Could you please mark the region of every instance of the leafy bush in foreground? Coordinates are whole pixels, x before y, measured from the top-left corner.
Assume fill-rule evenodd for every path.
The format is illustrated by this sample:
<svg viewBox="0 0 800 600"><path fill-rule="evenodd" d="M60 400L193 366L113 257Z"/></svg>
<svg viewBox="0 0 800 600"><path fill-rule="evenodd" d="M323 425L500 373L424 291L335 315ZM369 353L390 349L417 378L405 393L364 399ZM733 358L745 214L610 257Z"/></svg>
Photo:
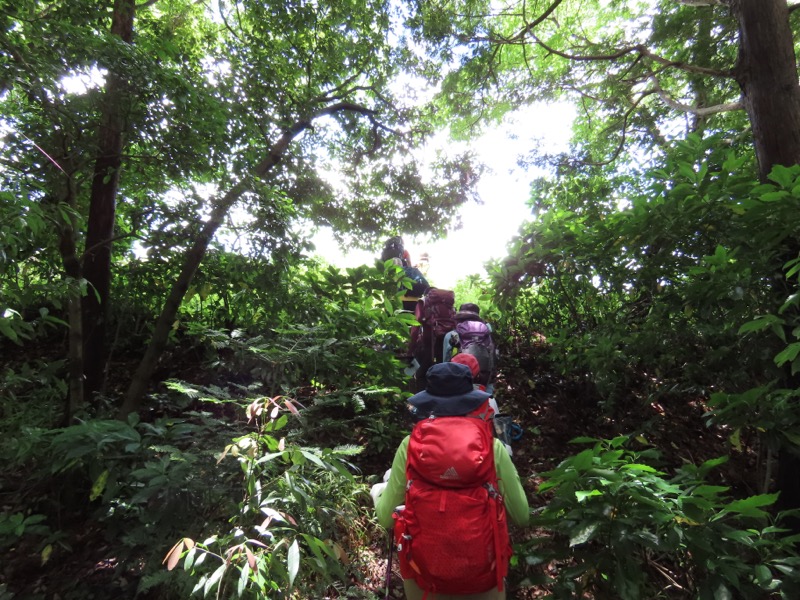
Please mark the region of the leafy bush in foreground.
<svg viewBox="0 0 800 600"><path fill-rule="evenodd" d="M278 433L287 426L289 416L281 409L286 409L300 419L301 415L292 401L277 397L254 401L248 408L248 417L258 425L256 430L233 441L219 457L220 463L229 455L238 461L242 469L244 493L237 514L231 517L231 530L199 542L187 537L181 538L164 558L169 570L181 565L196 582L193 593L207 597L240 597L255 598L292 596L292 591L309 598L324 597L328 587L347 585L351 571L346 539L362 537L358 525L362 511L357 503L364 490L351 473L354 468L346 459L362 451L356 446L344 446L332 449L319 449L292 444Z"/></svg>
<svg viewBox="0 0 800 600"><path fill-rule="evenodd" d="M785 514L773 520L765 510L775 502L777 494L759 495L732 501L726 494L728 488L705 482L710 470L728 460L724 458L709 460L698 466L686 464L670 476L645 463L659 460L657 451L652 449L636 452L625 447L631 438L622 436L609 440L577 438L574 443L593 443L592 447L562 462L557 468L542 475L546 480L539 491L553 493L549 503L535 516L531 525L551 531L553 536L533 540L522 554L528 565L547 564L557 567L557 575L549 581L555 598L583 597L584 593L627 600L665 598L696 598L707 600L772 597L789 599L798 597L800 578L796 569L800 560L794 548L800 536L787 536L787 530L776 525Z"/></svg>

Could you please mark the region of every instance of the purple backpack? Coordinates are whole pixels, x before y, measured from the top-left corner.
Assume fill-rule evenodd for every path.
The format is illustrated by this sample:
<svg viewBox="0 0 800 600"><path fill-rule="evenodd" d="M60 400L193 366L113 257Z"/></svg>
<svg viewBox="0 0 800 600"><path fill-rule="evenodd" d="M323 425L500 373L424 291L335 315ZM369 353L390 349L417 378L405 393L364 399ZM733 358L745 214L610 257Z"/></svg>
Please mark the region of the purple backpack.
<svg viewBox="0 0 800 600"><path fill-rule="evenodd" d="M475 320L458 322L455 329L458 334L460 342L460 349L462 352L468 349L471 345L477 344L485 347L493 351L494 346L490 330L487 324L481 321Z"/></svg>
<svg viewBox="0 0 800 600"><path fill-rule="evenodd" d="M456 323L456 330L459 340L458 344L460 352L473 355L477 359L480 369L479 375L475 378L475 382L484 385L491 383L494 377L496 352L495 347L489 326L481 320L466 320Z"/></svg>

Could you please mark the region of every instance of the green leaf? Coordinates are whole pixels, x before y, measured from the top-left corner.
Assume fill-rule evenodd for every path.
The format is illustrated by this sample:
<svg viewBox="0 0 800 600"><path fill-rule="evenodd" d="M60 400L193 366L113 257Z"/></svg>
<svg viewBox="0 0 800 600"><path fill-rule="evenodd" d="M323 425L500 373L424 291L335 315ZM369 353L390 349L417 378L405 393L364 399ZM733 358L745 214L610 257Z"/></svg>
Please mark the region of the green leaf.
<svg viewBox="0 0 800 600"><path fill-rule="evenodd" d="M300 449L300 453L309 460L321 468L325 470L329 470L328 465L321 460L317 455L312 452L305 450Z"/></svg>
<svg viewBox="0 0 800 600"><path fill-rule="evenodd" d="M772 581L772 573L768 566L762 564L755 567L755 578L758 584L764 587Z"/></svg>
<svg viewBox="0 0 800 600"><path fill-rule="evenodd" d="M208 579L205 583L204 590L204 595L208 595L210 592L219 581L223 575L225 571L227 566L226 564L222 564L210 575ZM198 560L196 564L200 564Z"/></svg>
<svg viewBox="0 0 800 600"><path fill-rule="evenodd" d="M603 493L599 490L592 490L590 491L575 491L575 495L579 503L580 502L584 502L588 497L599 496Z"/></svg>
<svg viewBox="0 0 800 600"><path fill-rule="evenodd" d="M741 428L737 428L729 437L729 441L734 448L739 452L742 452L743 448L741 440Z"/></svg>
<svg viewBox="0 0 800 600"><path fill-rule="evenodd" d="M797 168L791 168L781 165L775 165L767 178L777 183L783 188L790 189L796 177Z"/></svg>
<svg viewBox="0 0 800 600"><path fill-rule="evenodd" d="M593 463L594 453L591 449L587 449L575 456L570 460L571 464L575 469L580 471L584 471L592 467Z"/></svg>
<svg viewBox="0 0 800 600"><path fill-rule="evenodd" d="M569 546L572 547L586 542L591 539L598 528L598 523L594 522L582 523L577 529L570 532L570 537Z"/></svg>
<svg viewBox="0 0 800 600"><path fill-rule="evenodd" d="M287 566L289 578L289 584L291 588L295 579L299 571L300 563L300 552L297 540L294 540L288 550L287 557Z"/></svg>
<svg viewBox="0 0 800 600"><path fill-rule="evenodd" d="M109 474L109 470L106 469L97 477L92 486L89 498L90 501L93 501L100 497L105 489Z"/></svg>
<svg viewBox="0 0 800 600"><path fill-rule="evenodd" d="M765 315L757 318L742 325L738 330L738 334L748 333L754 331L760 331L768 328L775 324L783 325L785 321L774 315Z"/></svg>
<svg viewBox="0 0 800 600"><path fill-rule="evenodd" d="M743 499L733 501L724 507L724 512L732 512L740 514L744 516L757 517L761 517L767 514L763 511L759 507L770 506L777 500L779 493L774 494L765 494L753 496Z"/></svg>
<svg viewBox="0 0 800 600"><path fill-rule="evenodd" d="M571 444L596 443L602 440L595 438L583 436L573 438L568 442Z"/></svg>
<svg viewBox="0 0 800 600"><path fill-rule="evenodd" d="M185 557L183 567L185 571L191 571L192 568L195 562L195 558L198 552L196 545L188 551Z"/></svg>
<svg viewBox="0 0 800 600"><path fill-rule="evenodd" d="M767 202L777 202L789 197L789 192L782 190L778 190L780 191L769 192L761 195L760 197L762 201Z"/></svg>
<svg viewBox="0 0 800 600"><path fill-rule="evenodd" d="M678 164L678 171L680 175L692 182L696 182L698 180L698 176L693 167L693 165L685 163Z"/></svg>
<svg viewBox="0 0 800 600"><path fill-rule="evenodd" d="M0 332L11 340L21 346L16 330L11 326L10 319L0 317Z"/></svg>
<svg viewBox="0 0 800 600"><path fill-rule="evenodd" d="M199 579L197 583L193 589L191 593L194 594L201 590L205 585L208 579L208 575L204 575L199 578Z"/></svg>
<svg viewBox="0 0 800 600"><path fill-rule="evenodd" d="M242 596L247 583L250 570L250 565L246 561L241 570L240 576L238 580L237 587L237 594L240 598Z"/></svg>
<svg viewBox="0 0 800 600"><path fill-rule="evenodd" d="M703 475L712 469L723 464L727 463L729 459L727 456L717 457L718 458L709 459L705 461L700 465L699 470Z"/></svg>
<svg viewBox="0 0 800 600"><path fill-rule="evenodd" d="M800 342L794 342L788 346L783 350L775 357L774 361L777 366L781 366L787 362L793 361L797 358L800 353Z"/></svg>
<svg viewBox="0 0 800 600"><path fill-rule="evenodd" d="M621 467L623 469L639 471L656 474L661 474L661 472L650 466L636 463L629 463L631 464L626 464Z"/></svg>
<svg viewBox="0 0 800 600"><path fill-rule="evenodd" d="M719 494L724 493L730 489L726 486L706 485L700 485L693 490L692 491L692 496L701 496L715 498L719 496Z"/></svg>

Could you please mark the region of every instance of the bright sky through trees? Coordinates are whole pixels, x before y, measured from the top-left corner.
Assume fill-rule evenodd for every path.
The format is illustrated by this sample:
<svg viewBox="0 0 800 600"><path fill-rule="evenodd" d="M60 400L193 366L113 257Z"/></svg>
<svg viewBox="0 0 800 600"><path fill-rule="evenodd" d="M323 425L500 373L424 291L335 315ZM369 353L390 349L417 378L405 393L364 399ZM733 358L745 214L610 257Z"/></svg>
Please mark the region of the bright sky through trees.
<svg viewBox="0 0 800 600"><path fill-rule="evenodd" d="M566 150L575 109L566 103L545 105L540 103L511 115L501 124L464 146L476 152L489 168L477 186L483 205L469 204L463 207L460 215L463 226L441 240L404 238L415 263L422 253L428 253L430 262L428 277L432 285L445 288L453 288L457 281L471 274L485 275L484 263L507 255L506 246L522 224L532 216L528 205L530 184L536 178L548 175L542 168L519 166L519 160L535 149L552 154ZM361 264L371 264L377 253L360 250L341 251L329 230L322 230L313 239L319 256L340 267L351 267ZM61 82L66 92L80 94L102 82L104 75L94 68L92 72L66 78ZM448 145L451 151L457 146L442 134L440 143ZM240 211L235 211L239 220L248 218Z"/></svg>
<svg viewBox="0 0 800 600"><path fill-rule="evenodd" d="M554 153L566 150L575 110L568 104L537 105L508 117L502 124L471 142L469 148L476 151L490 170L482 176L478 189L483 205L469 204L461 209L462 228L451 233L442 240L404 238L412 258L416 262L422 253L428 252L430 263L428 278L433 286L452 288L458 280L472 274L485 275L484 265L487 261L506 256L506 245L517 232L521 224L532 216L528 204L530 184L536 178L548 175L543 169L531 167L525 168L519 165L519 159L536 148L543 152ZM359 250L342 253L329 231L322 231L314 237L318 255L338 266L349 267L372 262L377 254Z"/></svg>

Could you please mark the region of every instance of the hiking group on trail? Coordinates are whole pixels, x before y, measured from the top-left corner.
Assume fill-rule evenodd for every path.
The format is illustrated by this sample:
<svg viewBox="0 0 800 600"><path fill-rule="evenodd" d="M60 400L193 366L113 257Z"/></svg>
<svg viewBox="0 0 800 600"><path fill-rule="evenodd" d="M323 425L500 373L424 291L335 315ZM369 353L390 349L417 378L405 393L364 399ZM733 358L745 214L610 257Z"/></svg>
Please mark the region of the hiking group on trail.
<svg viewBox="0 0 800 600"><path fill-rule="evenodd" d="M518 525L527 525L529 514L528 500L511 457L511 442L522 433L508 415L501 415L493 392L497 352L490 325L481 318L478 305L463 302L456 312L454 292L431 287L420 270L412 266L401 238L395 237L386 242L381 258L401 266L413 283L403 299L404 310L413 311L418 324L411 327L407 356L416 393L408 399L409 414L414 423L411 433L403 439L382 482L374 485L371 491L379 523L391 533L391 549L397 552L406 600L505 600L505 582L511 555L508 519ZM385 597L389 598L389 570Z"/></svg>
<svg viewBox="0 0 800 600"><path fill-rule="evenodd" d="M474 375L475 383L482 386L491 393L495 374L496 350L490 325L480 316L480 309L475 303L463 303L455 310L455 295L453 291L432 287L418 266L412 266L409 252L405 247L401 237L397 236L387 240L381 255L381 261L390 261L403 269L404 274L413 282L402 298L403 309L414 313L419 325L411 327L408 350L405 356L411 363L415 382L415 391L425 390L425 378L428 368L434 364L448 361L458 354L470 354L476 358L480 371Z"/></svg>

